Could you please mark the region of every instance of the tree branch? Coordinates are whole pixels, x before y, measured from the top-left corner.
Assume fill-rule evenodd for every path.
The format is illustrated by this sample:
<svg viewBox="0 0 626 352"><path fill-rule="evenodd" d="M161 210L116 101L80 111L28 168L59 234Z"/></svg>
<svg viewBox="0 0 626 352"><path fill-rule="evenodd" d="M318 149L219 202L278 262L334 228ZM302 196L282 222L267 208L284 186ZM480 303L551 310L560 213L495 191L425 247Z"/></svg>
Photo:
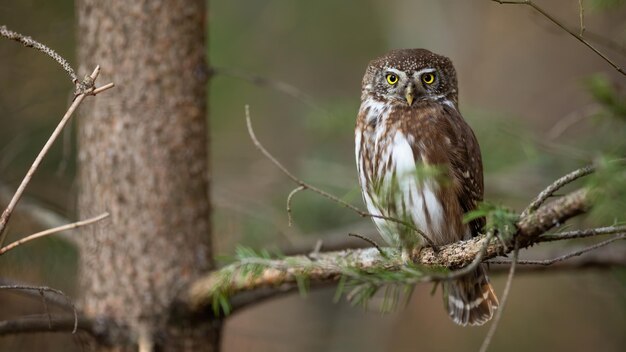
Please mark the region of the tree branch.
<svg viewBox="0 0 626 352"><path fill-rule="evenodd" d="M23 244L39 238L51 235L57 233L78 228L80 227L89 225L102 220L109 217L109 213L104 213L95 217L88 219L64 225L55 228L44 230L15 241L9 244L4 247L0 248L0 256L13 249Z"/></svg>
<svg viewBox="0 0 626 352"><path fill-rule="evenodd" d="M80 316L75 324L74 317L62 316L54 316L50 319L45 315L35 315L33 316L26 316L11 320L0 321L0 336L30 333L61 332L65 332L72 333L76 325L76 331L81 331L86 333L93 337L101 344L107 346L121 346L133 344L133 340L130 334L130 330L109 319L104 318L92 319Z"/></svg>
<svg viewBox="0 0 626 352"><path fill-rule="evenodd" d="M501 4L507 4L525 5L529 6L553 23L585 45L586 46L610 65L623 75L626 75L626 71L625 71L608 57L603 53L596 48L590 43L581 35L574 32L574 31L563 24L542 8L536 4L533 1L527 0L509 1L499 0L490 0Z"/></svg>
<svg viewBox="0 0 626 352"><path fill-rule="evenodd" d="M37 169L51 147L56 140L75 111L87 95L94 95L107 89L113 87L112 82L99 88L95 88L94 83L100 72L100 68L98 65L94 70L91 75L87 76L84 81L77 84L78 88L77 94L73 102L39 153L30 167L8 205L0 217L0 247L3 246L6 236L6 226L17 204Z"/></svg>
<svg viewBox="0 0 626 352"><path fill-rule="evenodd" d="M200 311L212 305L216 289L225 290L232 299L233 310L238 309L238 296L257 290L264 291L263 298L290 290L297 284L298 276L305 276L314 284L323 284L336 281L352 269L364 272L382 270L393 272L407 268L396 248L384 248L389 258L384 258L375 247L366 249L346 250L334 252L319 253L314 260L303 255L270 260L257 259L253 258L245 262L233 264L211 273L193 283L189 289L182 294L181 300L192 311ZM590 207L588 192L583 188L540 207L534 212L519 220L517 224L518 229L513 238L519 242L520 248L526 248L539 241L541 235L569 219L586 211ZM494 241L484 246L487 235L482 235L466 241L462 241L440 247L438 253L429 247L412 253L411 260L425 269L434 269L441 268L458 269L470 264L484 247L483 261L513 250L512 243ZM265 268L258 276L248 271L237 270L236 265L263 264ZM433 276L426 275L414 281L432 281ZM232 274L226 284L223 280L225 272Z"/></svg>

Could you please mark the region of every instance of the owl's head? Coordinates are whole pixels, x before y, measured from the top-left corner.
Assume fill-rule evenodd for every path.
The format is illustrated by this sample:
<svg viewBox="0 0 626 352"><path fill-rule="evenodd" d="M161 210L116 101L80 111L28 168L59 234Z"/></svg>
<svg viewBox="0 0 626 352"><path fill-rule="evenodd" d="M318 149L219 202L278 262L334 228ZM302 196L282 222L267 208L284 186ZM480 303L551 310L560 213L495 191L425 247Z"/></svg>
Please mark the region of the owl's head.
<svg viewBox="0 0 626 352"><path fill-rule="evenodd" d="M458 103L457 80L456 73L451 61L447 57L435 54L425 49L402 49L391 51L383 56L371 61L368 66L362 82L362 99L371 98L391 104L409 107L418 105L421 101L436 101L441 103L452 104L456 107Z"/></svg>

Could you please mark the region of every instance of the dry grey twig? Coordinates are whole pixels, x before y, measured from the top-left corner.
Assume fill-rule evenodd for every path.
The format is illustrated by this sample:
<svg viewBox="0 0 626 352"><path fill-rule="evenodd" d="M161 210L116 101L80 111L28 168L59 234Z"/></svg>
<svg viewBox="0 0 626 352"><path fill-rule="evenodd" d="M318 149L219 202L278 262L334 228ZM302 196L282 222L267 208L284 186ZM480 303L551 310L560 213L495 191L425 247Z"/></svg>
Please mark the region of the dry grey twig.
<svg viewBox="0 0 626 352"><path fill-rule="evenodd" d="M528 0L511 1L497 0L490 0L501 4L506 4L525 5L529 6L553 23L585 45L597 55L604 60L619 72L623 75L626 75L626 72L612 60L603 53L596 48L584 38L563 24L542 8L532 1Z"/></svg>
<svg viewBox="0 0 626 352"><path fill-rule="evenodd" d="M289 178L303 189L297 189L300 191L308 189L338 204L355 212L362 217L367 217L383 219L397 223L407 227L422 237L429 246L437 251L438 247L424 233L408 222L390 217L368 213L349 203L329 193L307 183L298 178L283 165L263 146L257 138L252 127L249 106L245 105L245 113L248 132L250 137L257 149L277 167ZM293 190L290 196L293 196Z"/></svg>

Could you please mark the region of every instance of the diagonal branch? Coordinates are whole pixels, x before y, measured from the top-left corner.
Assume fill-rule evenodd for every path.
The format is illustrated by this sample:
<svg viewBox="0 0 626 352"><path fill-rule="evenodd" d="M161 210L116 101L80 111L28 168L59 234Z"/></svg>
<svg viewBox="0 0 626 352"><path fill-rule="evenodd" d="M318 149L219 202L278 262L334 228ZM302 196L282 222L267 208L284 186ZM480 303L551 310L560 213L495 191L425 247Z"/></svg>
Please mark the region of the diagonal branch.
<svg viewBox="0 0 626 352"><path fill-rule="evenodd" d="M524 217L538 209L541 205L557 191L566 185L580 178L590 174L594 172L596 168L592 165L591 165L578 169L560 178L555 181L538 195L524 211L522 212L521 217Z"/></svg>
<svg viewBox="0 0 626 352"><path fill-rule="evenodd" d="M507 4L526 5L532 7L536 11L563 30L582 43L586 46L610 65L623 75L626 75L626 71L625 71L613 61L603 53L585 39L582 35L578 34L563 24L550 14L531 0L508 1L500 0L490 0L501 4Z"/></svg>
<svg viewBox="0 0 626 352"><path fill-rule="evenodd" d="M80 88L79 93L75 98L73 102L35 159L35 160L27 172L15 193L11 199L7 207L0 217L0 247L2 247L6 238L6 226L17 204L37 169L55 141L61 133L65 126L69 121L75 111L85 98L89 95L94 95L114 86L110 83L100 88L94 88L94 83L100 72L100 68L98 65L94 70L91 75L86 78L85 81L79 84Z"/></svg>
<svg viewBox="0 0 626 352"><path fill-rule="evenodd" d="M412 230L424 239L427 244L432 248L436 250L439 248L432 242L432 240L421 231L410 223L396 218L380 215L368 213L349 203L327 192L305 182L298 178L276 159L260 142L257 138L252 127L249 106L247 104L245 108L247 127L250 137L257 149L261 151L263 155L267 158L289 178L295 183L300 186L288 196L288 210L290 209L289 202L295 191L310 190L340 205L353 211L362 217L378 218L390 221L403 225Z"/></svg>
<svg viewBox="0 0 626 352"><path fill-rule="evenodd" d="M4 247L0 248L0 256L11 250L23 244L39 238L51 235L57 233L65 231L74 229L85 226L95 223L109 217L109 213L104 213L94 217L80 221L60 226L42 231L36 233L15 241L9 244Z"/></svg>
<svg viewBox="0 0 626 352"><path fill-rule="evenodd" d="M605 246L615 241L622 240L626 238L626 233L622 233L610 239L597 243L593 245L564 254L559 256L555 258L543 260L521 260L517 262L520 264L535 265L548 266L558 262L564 261L568 259L572 258ZM493 261L493 263L500 264L508 264L512 262L508 261Z"/></svg>

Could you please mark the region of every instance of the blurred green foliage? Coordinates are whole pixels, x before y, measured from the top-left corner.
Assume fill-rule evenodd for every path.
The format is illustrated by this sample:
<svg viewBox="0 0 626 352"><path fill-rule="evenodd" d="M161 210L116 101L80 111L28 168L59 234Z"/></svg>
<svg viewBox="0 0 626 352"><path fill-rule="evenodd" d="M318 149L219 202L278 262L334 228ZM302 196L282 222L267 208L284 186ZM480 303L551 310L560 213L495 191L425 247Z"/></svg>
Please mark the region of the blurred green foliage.
<svg viewBox="0 0 626 352"><path fill-rule="evenodd" d="M595 100L599 103L606 109L606 113L617 118L626 120L626 97L618 91L613 82L604 74L594 74L585 81L587 88Z"/></svg>

